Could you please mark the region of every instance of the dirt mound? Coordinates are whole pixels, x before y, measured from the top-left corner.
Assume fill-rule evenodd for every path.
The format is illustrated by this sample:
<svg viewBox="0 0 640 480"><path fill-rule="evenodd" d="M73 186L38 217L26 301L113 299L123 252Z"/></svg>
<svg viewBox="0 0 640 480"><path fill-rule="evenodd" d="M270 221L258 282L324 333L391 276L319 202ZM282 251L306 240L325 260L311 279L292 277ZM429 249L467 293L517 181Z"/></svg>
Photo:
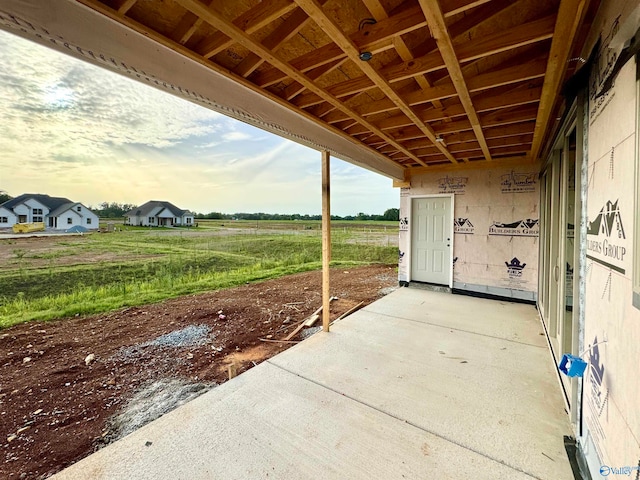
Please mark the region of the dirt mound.
<svg viewBox="0 0 640 480"><path fill-rule="evenodd" d="M2 450L0 461L0 478L45 478L86 456L118 435L124 435L128 430L114 427L116 419L128 409L138 413L120 423L133 426L140 419L149 419L162 414L172 405L183 403L211 386L226 381L228 364L236 363L240 373L287 348L292 344L263 342L259 339L282 339L321 305L321 272L309 272L223 291L183 297L151 305L127 308L105 314L41 323L24 324L0 331L0 443ZM335 318L361 302L369 303L398 283L395 267L372 266L363 268L332 269L332 295L339 298L331 304L331 317ZM155 411L143 401L150 393L162 399L163 407ZM312 333L303 330L296 340Z"/></svg>

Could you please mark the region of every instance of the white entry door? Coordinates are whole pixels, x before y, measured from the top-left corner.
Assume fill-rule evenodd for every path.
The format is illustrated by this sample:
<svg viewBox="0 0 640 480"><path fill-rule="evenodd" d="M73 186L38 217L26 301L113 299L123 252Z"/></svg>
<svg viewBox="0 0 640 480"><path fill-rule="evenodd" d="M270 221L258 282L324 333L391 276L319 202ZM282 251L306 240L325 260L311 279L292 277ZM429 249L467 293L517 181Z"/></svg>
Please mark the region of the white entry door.
<svg viewBox="0 0 640 480"><path fill-rule="evenodd" d="M451 256L453 219L452 214L452 200L450 196L441 197L415 198L412 201L412 212L411 239L412 243L411 252L411 280L444 285L450 285L452 270Z"/></svg>

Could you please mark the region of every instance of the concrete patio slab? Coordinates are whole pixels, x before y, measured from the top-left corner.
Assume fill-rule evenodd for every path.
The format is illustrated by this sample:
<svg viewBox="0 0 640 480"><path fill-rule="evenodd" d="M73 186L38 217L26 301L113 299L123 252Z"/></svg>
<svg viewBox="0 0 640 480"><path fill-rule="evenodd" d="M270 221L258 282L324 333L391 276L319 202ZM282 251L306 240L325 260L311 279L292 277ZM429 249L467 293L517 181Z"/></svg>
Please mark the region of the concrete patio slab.
<svg viewBox="0 0 640 480"><path fill-rule="evenodd" d="M318 334L94 454L53 477L57 479L251 479L255 478L300 479L363 479L428 478L451 479L573 479L563 445L563 435L571 432L548 351L540 342L540 329L534 307L402 288L333 326L331 334Z"/></svg>
<svg viewBox="0 0 640 480"><path fill-rule="evenodd" d="M490 301L469 296L459 295L444 297L438 293L420 289L406 288L399 290L396 294L385 297L384 301L371 303L366 309L368 311L451 328L546 347L547 345L535 308L531 305L504 301Z"/></svg>

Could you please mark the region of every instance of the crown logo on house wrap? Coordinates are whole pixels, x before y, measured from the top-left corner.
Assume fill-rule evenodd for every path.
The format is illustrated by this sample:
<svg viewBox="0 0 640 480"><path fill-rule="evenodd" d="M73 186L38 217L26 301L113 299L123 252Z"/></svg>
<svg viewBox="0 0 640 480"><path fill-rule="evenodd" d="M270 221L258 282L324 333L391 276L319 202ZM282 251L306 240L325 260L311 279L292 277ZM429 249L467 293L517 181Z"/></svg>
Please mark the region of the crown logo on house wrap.
<svg viewBox="0 0 640 480"><path fill-rule="evenodd" d="M511 270L521 271L525 268L526 264L526 263L521 264L521 263L517 257L515 257L509 262L505 262L506 267Z"/></svg>

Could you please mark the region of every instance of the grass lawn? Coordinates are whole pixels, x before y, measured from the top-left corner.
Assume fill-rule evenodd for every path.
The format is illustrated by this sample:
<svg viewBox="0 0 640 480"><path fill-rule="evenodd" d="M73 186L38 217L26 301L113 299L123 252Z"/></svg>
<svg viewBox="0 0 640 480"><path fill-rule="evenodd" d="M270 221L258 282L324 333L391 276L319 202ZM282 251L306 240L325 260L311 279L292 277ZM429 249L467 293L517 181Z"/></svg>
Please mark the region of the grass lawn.
<svg viewBox="0 0 640 480"><path fill-rule="evenodd" d="M0 328L31 320L44 320L80 314L99 313L124 306L144 304L182 295L220 289L321 267L321 241L319 222L285 221L206 221L191 229L170 229L127 227L113 233L85 235L81 237L48 237L36 239L0 240L0 253L4 261L0 263ZM332 264L352 265L378 263L397 264L397 222L332 222Z"/></svg>

